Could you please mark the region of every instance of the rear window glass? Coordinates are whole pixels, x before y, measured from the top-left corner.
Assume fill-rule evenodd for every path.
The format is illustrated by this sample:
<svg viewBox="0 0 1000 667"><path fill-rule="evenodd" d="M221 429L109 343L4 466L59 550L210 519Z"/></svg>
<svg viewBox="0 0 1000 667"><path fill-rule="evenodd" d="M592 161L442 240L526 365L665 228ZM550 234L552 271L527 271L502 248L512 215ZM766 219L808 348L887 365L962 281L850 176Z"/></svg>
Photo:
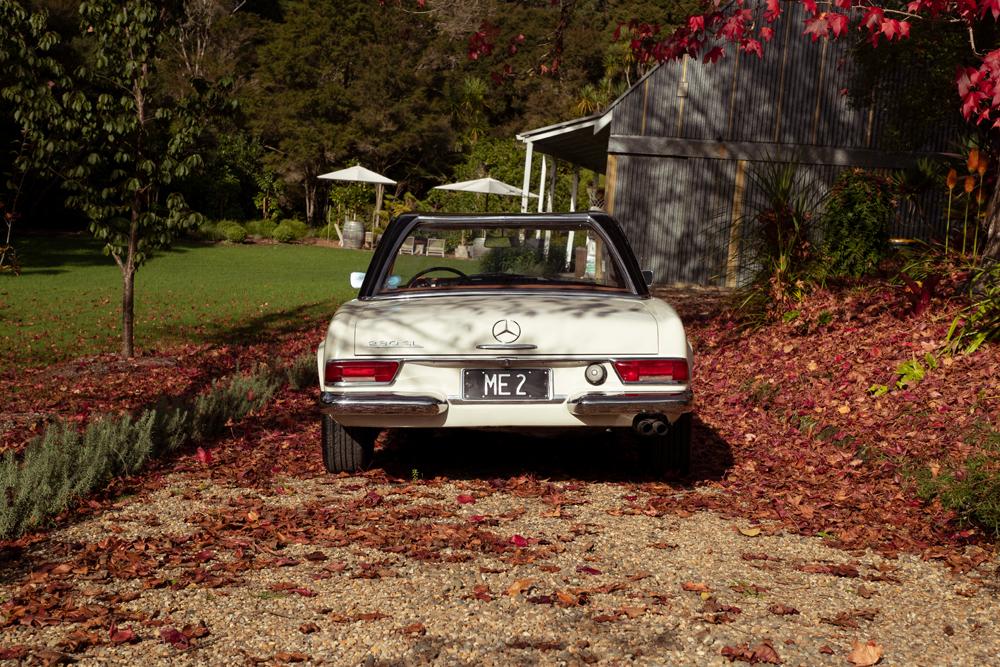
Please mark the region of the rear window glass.
<svg viewBox="0 0 1000 667"><path fill-rule="evenodd" d="M624 273L607 241L594 226L585 223L549 225L534 223L527 225L475 227L471 221L427 221L419 223L403 241L379 290L379 294L436 291L457 291L499 289L555 289L564 290L629 291Z"/></svg>

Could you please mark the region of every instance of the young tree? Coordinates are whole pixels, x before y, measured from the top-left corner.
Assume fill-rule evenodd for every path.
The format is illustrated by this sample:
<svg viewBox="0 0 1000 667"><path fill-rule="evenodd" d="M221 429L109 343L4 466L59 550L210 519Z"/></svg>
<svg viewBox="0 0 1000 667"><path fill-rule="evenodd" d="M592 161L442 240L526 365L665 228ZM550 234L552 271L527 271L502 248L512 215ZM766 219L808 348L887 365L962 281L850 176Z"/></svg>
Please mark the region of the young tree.
<svg viewBox="0 0 1000 667"><path fill-rule="evenodd" d="M32 145L53 159L48 166L58 171L70 195L66 201L88 216L90 232L105 242L105 250L119 266L122 278L122 356L134 356L134 276L152 249L169 245L178 231L195 223L199 217L188 209L182 196L171 188L176 179L188 176L202 161L196 149L199 126L195 99L173 100L162 95L155 80L161 47L175 25L179 4L146 0L123 0L114 3L86 0L79 4L81 35L88 62L72 74L38 67L58 40L56 36L44 30L45 16L41 13L30 14L14 0L0 0L0 23L15 21L27 30L7 64L19 67L22 77L6 86L2 95L16 106L15 119Z"/></svg>

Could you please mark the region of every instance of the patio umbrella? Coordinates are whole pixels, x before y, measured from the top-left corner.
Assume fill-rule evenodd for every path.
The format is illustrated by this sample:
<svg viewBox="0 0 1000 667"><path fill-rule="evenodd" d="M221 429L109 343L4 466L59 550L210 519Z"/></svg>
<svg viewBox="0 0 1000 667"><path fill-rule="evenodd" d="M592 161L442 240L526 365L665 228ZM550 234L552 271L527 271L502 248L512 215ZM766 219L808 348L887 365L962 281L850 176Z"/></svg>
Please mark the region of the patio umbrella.
<svg viewBox="0 0 1000 667"><path fill-rule="evenodd" d="M381 209L385 185L396 185L395 181L363 167L359 165L323 174L317 177L321 179L356 182L371 183L376 184L376 201L375 216L373 222L373 229L377 225L378 215Z"/></svg>
<svg viewBox="0 0 1000 667"><path fill-rule="evenodd" d="M437 186L433 189L438 189L463 192L486 194L486 209L488 210L489 195L493 194L502 196L521 197L524 192L522 189L490 177L487 177L478 179ZM529 192L527 197L537 198L537 195Z"/></svg>

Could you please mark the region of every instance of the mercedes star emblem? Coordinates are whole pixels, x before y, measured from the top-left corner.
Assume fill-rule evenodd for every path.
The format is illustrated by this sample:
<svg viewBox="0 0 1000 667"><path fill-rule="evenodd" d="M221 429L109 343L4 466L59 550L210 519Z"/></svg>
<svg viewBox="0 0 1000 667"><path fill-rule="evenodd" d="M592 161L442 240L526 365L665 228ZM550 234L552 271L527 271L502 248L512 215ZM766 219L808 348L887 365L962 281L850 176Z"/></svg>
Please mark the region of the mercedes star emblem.
<svg viewBox="0 0 1000 667"><path fill-rule="evenodd" d="M495 339L499 342L505 344L512 343L520 337L521 333L521 329L518 323L514 320L507 319L503 319L498 321L493 325L492 332Z"/></svg>

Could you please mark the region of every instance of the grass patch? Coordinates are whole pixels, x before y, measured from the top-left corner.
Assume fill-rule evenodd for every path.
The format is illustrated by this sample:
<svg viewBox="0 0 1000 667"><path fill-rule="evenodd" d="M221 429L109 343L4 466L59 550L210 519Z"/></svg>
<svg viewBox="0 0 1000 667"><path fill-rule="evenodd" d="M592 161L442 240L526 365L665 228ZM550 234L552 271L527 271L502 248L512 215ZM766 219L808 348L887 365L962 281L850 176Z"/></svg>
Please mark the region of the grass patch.
<svg viewBox="0 0 1000 667"><path fill-rule="evenodd" d="M229 420L238 420L267 402L279 387L278 375L270 369L263 369L249 375L238 375L226 381L216 381L209 390L188 401L162 404L137 415L106 416L92 420L81 433L74 425L58 422L47 428L43 435L29 444L20 456L11 450L0 460L0 528L0 538L13 538L70 508L80 499L102 488L116 477L135 473L152 458L174 451L185 444L204 440L220 433Z"/></svg>
<svg viewBox="0 0 1000 667"><path fill-rule="evenodd" d="M366 271L372 252L305 245L213 245L186 243L156 254L136 275L136 345L140 350L184 342L253 342L283 332L302 328L304 321L329 319L338 305L358 293L348 285L351 271ZM24 238L18 246L23 275L0 275L0 369L40 364L120 349L121 274L112 259L102 254L101 244L85 234L69 236ZM469 261L405 255L399 259L399 270L411 273L428 266L453 264L467 269Z"/></svg>

